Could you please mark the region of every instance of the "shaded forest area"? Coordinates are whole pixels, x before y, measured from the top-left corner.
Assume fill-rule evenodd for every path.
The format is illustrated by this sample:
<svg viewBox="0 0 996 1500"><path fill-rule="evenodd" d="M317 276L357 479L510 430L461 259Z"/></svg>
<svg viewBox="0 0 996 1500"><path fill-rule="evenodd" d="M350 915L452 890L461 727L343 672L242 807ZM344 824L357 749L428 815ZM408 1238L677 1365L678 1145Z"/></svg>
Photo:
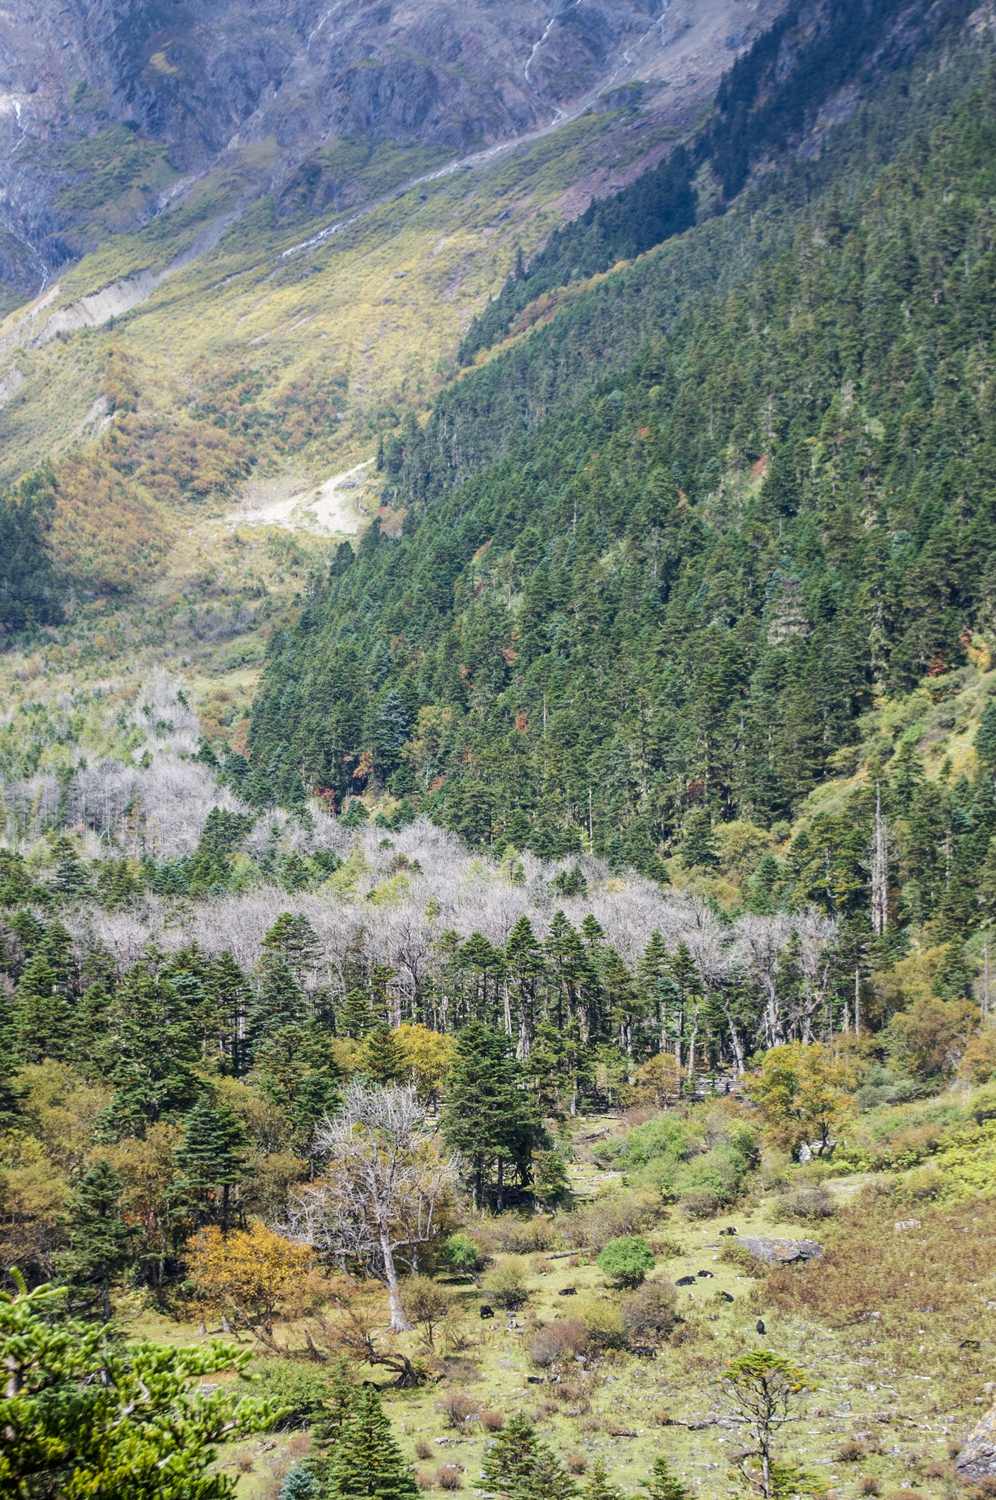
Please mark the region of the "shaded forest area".
<svg viewBox="0 0 996 1500"><path fill-rule="evenodd" d="M545 293L605 271L621 260L631 260L692 226L698 217L722 210L738 196L759 165L779 158L813 129L821 110L844 87L860 91L878 82L939 26L940 14L928 5L910 6L901 0L869 7L860 0L835 0L813 12L793 5L735 63L722 80L710 118L687 148L678 145L665 161L613 196L593 200L581 218L555 231L525 266L521 256L498 296L474 320L459 349L458 362L465 366L513 330L515 317ZM948 6L945 23L965 19L969 6Z"/></svg>

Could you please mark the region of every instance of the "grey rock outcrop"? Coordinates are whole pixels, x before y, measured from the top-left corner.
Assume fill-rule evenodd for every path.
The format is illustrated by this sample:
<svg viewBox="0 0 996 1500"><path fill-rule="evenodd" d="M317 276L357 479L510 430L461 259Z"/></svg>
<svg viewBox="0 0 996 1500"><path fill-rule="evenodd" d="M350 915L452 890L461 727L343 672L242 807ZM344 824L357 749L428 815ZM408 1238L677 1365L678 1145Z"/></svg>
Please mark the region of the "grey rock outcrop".
<svg viewBox="0 0 996 1500"><path fill-rule="evenodd" d="M959 1478L966 1480L976 1480L996 1475L996 1405L980 1421L967 1439L955 1463L955 1471Z"/></svg>
<svg viewBox="0 0 996 1500"><path fill-rule="evenodd" d="M732 19L746 9L735 0L438 0L180 0L88 0L68 8L54 0L12 0L0 13L0 280L33 291L109 233L138 228L220 162L245 185L247 199L293 184L292 211L322 210L339 195L336 173L314 155L326 142L343 136L425 142L460 154L542 128L605 88L639 75L689 99L709 96L732 57L726 40ZM746 46L783 6L784 0L757 0L738 46ZM182 175L166 189L148 167L157 146L166 148L172 171ZM113 209L100 218L100 192L115 193ZM109 132L131 130L118 151Z"/></svg>
<svg viewBox="0 0 996 1500"><path fill-rule="evenodd" d="M824 1248L817 1242L810 1240L781 1239L763 1236L738 1236L731 1242L747 1250L758 1259L767 1264L787 1264L821 1258Z"/></svg>

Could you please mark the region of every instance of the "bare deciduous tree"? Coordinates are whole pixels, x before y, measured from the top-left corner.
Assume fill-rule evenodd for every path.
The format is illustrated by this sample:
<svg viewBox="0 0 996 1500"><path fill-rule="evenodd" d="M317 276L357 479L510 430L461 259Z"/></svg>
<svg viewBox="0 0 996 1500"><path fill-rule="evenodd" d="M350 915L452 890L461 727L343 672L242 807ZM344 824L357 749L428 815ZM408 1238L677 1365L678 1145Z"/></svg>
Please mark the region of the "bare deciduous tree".
<svg viewBox="0 0 996 1500"><path fill-rule="evenodd" d="M291 1234L344 1265L357 1261L387 1285L393 1331L410 1330L399 1286L397 1264L415 1267L419 1247L432 1240L439 1230L440 1215L455 1185L456 1164L440 1152L429 1131L427 1110L410 1087L370 1088L354 1082L345 1090L343 1111L333 1120L326 1118L316 1132L317 1150L328 1159L324 1174L292 1202L289 1227Z"/></svg>

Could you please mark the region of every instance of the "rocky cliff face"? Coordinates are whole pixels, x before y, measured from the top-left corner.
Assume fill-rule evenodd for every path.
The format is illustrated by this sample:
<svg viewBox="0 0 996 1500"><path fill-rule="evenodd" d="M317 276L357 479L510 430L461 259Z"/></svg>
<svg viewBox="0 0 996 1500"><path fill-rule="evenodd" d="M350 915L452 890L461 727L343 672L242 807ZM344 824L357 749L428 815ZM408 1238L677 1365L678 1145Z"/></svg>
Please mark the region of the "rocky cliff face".
<svg viewBox="0 0 996 1500"><path fill-rule="evenodd" d="M606 87L637 77L691 91L710 89L734 56L780 7L778 0L527 0L200 0L77 0L68 8L55 0L8 0L0 24L0 279L31 292L104 235L145 222L231 153L252 156L266 187L286 181L316 147L338 135L426 141L458 152L541 128Z"/></svg>

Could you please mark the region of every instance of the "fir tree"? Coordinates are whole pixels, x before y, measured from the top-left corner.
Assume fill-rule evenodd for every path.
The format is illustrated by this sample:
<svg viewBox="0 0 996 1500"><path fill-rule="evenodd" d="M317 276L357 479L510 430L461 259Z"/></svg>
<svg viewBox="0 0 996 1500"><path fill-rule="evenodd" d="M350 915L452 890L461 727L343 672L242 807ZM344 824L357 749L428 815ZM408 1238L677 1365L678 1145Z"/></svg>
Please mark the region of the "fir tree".
<svg viewBox="0 0 996 1500"><path fill-rule="evenodd" d="M246 1016L250 998L250 987L241 969L229 950L223 950L213 961L206 979L207 991L212 1008L216 1033L225 1055L225 1071L239 1078L247 1071L246 1049L244 1033Z"/></svg>
<svg viewBox="0 0 996 1500"><path fill-rule="evenodd" d="M16 995L17 1045L20 1056L25 1063L37 1063L46 1057L65 1058L71 1050L71 1011L64 993L60 992L56 974L48 960L41 952L36 952L26 966L19 982Z"/></svg>
<svg viewBox="0 0 996 1500"><path fill-rule="evenodd" d="M975 737L975 747L980 763L985 769L991 779L996 783L996 701L990 700L983 711Z"/></svg>
<svg viewBox="0 0 996 1500"><path fill-rule="evenodd" d="M293 914L285 912L279 916L273 926L264 937L262 945L265 952L278 955L284 959L299 982L305 971L313 966L321 951L317 936L306 916L300 913Z"/></svg>
<svg viewBox="0 0 996 1500"><path fill-rule="evenodd" d="M520 1066L510 1054L507 1037L478 1022L470 1022L461 1032L448 1083L442 1122L443 1137L451 1148L467 1158L473 1166L475 1201L483 1206L486 1176L497 1163L499 1207L501 1203L503 1163L514 1162L526 1173L532 1150L540 1134L528 1096L522 1086Z"/></svg>
<svg viewBox="0 0 996 1500"><path fill-rule="evenodd" d="M482 1467L482 1476L486 1488L516 1500L572 1500L577 1493L576 1486L563 1469L548 1446L538 1439L534 1425L522 1414L516 1413L488 1447Z"/></svg>
<svg viewBox="0 0 996 1500"><path fill-rule="evenodd" d="M279 1500L316 1500L320 1493L319 1482L308 1466L296 1463L285 1480L280 1492Z"/></svg>
<svg viewBox="0 0 996 1500"><path fill-rule="evenodd" d="M69 1241L68 1248L59 1259L60 1277L68 1286L87 1294L89 1303L99 1296L104 1323L111 1318L110 1283L127 1268L134 1258L138 1229L125 1224L120 1210L123 1183L106 1159L99 1158L68 1197L64 1219Z"/></svg>
<svg viewBox="0 0 996 1500"><path fill-rule="evenodd" d="M398 1047L394 1031L389 1026L377 1026L365 1039L363 1073L373 1083L381 1086L402 1081L407 1078L409 1070Z"/></svg>
<svg viewBox="0 0 996 1500"><path fill-rule="evenodd" d="M286 1027L266 1038L257 1050L251 1080L284 1114L294 1130L296 1147L305 1153L310 1146L315 1123L325 1114L334 1115L339 1101L338 1086L343 1074L331 1038L314 1020L304 1024Z"/></svg>
<svg viewBox="0 0 996 1500"><path fill-rule="evenodd" d="M156 971L154 956L136 963L115 991L108 1014L108 1025L100 1050L116 1094L102 1124L111 1136L143 1135L147 1125L164 1117L189 1112L202 1091L193 1068L200 1055L199 1027L178 999L169 979Z"/></svg>
<svg viewBox="0 0 996 1500"><path fill-rule="evenodd" d="M692 810L687 816L680 848L680 858L683 869L690 870L697 867L706 867L716 864L716 854L712 831L712 825L708 810L701 807Z"/></svg>
<svg viewBox="0 0 996 1500"><path fill-rule="evenodd" d="M688 1488L674 1473L670 1463L666 1457L660 1456L653 1461L651 1475L641 1486L649 1500L690 1500L691 1494Z"/></svg>
<svg viewBox="0 0 996 1500"><path fill-rule="evenodd" d="M419 1500L420 1490L391 1432L390 1423L383 1411L379 1394L373 1385L364 1385L356 1391L329 1458L323 1493L330 1500Z"/></svg>
<svg viewBox="0 0 996 1500"><path fill-rule="evenodd" d="M64 835L57 839L53 848L53 853L56 863L56 871L52 883L54 888L64 899L71 900L88 893L91 887L90 877L86 867L81 860L74 842L68 836Z"/></svg>
<svg viewBox="0 0 996 1500"><path fill-rule="evenodd" d="M271 951L263 955L258 970L258 988L248 1007L247 1028L251 1056L255 1052L262 1040L287 1027L304 1024L308 1017L306 998L289 964L280 953Z"/></svg>
<svg viewBox="0 0 996 1500"><path fill-rule="evenodd" d="M554 878L552 884L559 893L566 898L587 896L588 884L579 864L575 863L570 870L561 870Z"/></svg>
<svg viewBox="0 0 996 1500"><path fill-rule="evenodd" d="M325 1492L330 1469L341 1440L343 1428L352 1411L357 1389L348 1359L340 1355L331 1363L327 1372L328 1385L321 1412L316 1418L311 1427L313 1453L309 1456L308 1466Z"/></svg>
<svg viewBox="0 0 996 1500"><path fill-rule="evenodd" d="M342 1005L336 1015L336 1031L339 1036L353 1040L363 1040L374 1025L368 996L365 990L355 987L349 990Z"/></svg>
<svg viewBox="0 0 996 1500"><path fill-rule="evenodd" d="M604 1459L599 1458L593 1462L588 1472L588 1478L581 1492L582 1500L623 1500L623 1492L618 1486L608 1483L608 1472Z"/></svg>
<svg viewBox="0 0 996 1500"><path fill-rule="evenodd" d="M247 1171L242 1153L245 1145L245 1131L232 1111L224 1105L214 1106L205 1094L185 1118L185 1140L174 1156L180 1175L178 1189L193 1207L199 1224L219 1219L223 1234L229 1226L231 1187L241 1181Z"/></svg>

